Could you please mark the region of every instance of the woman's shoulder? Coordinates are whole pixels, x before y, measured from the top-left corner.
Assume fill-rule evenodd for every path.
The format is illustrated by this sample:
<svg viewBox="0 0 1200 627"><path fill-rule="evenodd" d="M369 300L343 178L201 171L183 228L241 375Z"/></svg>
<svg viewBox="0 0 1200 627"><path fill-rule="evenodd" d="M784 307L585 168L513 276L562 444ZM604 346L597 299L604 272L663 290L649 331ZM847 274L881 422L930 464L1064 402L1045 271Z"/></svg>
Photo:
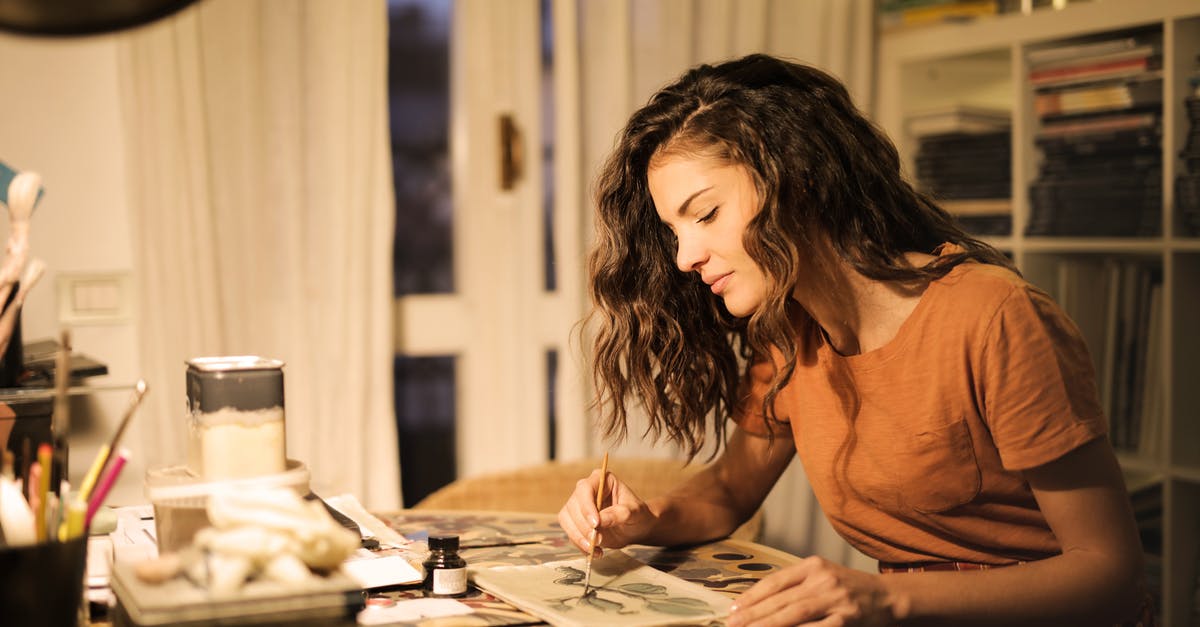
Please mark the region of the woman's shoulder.
<svg viewBox="0 0 1200 627"><path fill-rule="evenodd" d="M1034 287L1014 270L1006 266L967 259L958 263L944 276L934 281L931 285L942 287L956 297L968 298L976 302L987 302L994 298L1003 299L1018 291ZM933 254L939 258L963 253L964 249L959 245L947 242L936 249Z"/></svg>
<svg viewBox="0 0 1200 627"><path fill-rule="evenodd" d="M935 285L956 300L963 299L963 305L1001 302L1017 292L1036 288L1013 270L999 265L974 262L965 262L959 264L943 277L934 281Z"/></svg>
<svg viewBox="0 0 1200 627"><path fill-rule="evenodd" d="M1025 279L1015 271L999 265L969 262L959 265L944 277L935 282L939 295L935 308L943 312L938 318L945 323L949 317L962 320L972 328L979 330L992 328L997 320L1005 320L1008 324L1030 328L1052 326L1063 326L1066 315L1050 294Z"/></svg>
<svg viewBox="0 0 1200 627"><path fill-rule="evenodd" d="M964 262L955 267L948 274L932 283L927 294L932 293L931 309L938 313L933 315L945 325L952 319L959 320L971 327L986 326L997 316L1030 316L1038 318L1053 317L1058 308L1050 295L1025 279L1015 271L1003 266L974 262Z"/></svg>

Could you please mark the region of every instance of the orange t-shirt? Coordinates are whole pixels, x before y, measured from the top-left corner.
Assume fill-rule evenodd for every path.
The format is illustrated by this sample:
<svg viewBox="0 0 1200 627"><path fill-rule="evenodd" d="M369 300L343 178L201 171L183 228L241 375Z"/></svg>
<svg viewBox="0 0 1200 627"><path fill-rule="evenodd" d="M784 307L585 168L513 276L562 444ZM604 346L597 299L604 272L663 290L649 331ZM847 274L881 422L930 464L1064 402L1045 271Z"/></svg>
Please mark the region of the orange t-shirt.
<svg viewBox="0 0 1200 627"><path fill-rule="evenodd" d="M748 372L743 403L735 419L744 430L764 436L768 427L783 436L788 426L815 494L833 526L848 542L867 555L885 562L956 561L1001 564L1046 558L1062 551L1020 471L1049 462L1106 433L1106 422L1098 403L1093 366L1078 329L1048 295L1003 267L967 262L930 284L912 313L889 344L867 353L846 357L833 350L814 321L802 312L795 321L799 352L794 375L776 397L777 416L784 424L768 425L762 415L762 400L775 368L763 360Z"/></svg>

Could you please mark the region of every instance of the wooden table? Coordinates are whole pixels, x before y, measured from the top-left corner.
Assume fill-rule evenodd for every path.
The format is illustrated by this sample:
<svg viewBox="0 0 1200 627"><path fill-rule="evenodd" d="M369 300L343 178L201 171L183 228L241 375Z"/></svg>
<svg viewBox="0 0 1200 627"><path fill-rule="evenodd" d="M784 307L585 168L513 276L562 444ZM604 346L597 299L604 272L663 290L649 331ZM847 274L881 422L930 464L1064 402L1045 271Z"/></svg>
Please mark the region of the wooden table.
<svg viewBox="0 0 1200 627"><path fill-rule="evenodd" d="M537 564L580 557L580 551L568 542L554 515L512 512L407 510L377 516L398 532L413 539L423 539L430 535L458 535L461 544L460 554L472 569L504 565ZM672 548L633 546L624 549L639 560L660 570L734 598L765 576L798 561L798 557L755 543L741 540L725 539L697 546ZM456 599L474 610L471 615L429 619L416 623L423 627L450 627L544 625L540 620L493 596L470 585L466 596ZM420 585L370 591L370 596L400 600L424 597ZM91 627L100 627L112 624L103 619L90 623ZM353 627L353 621L336 621L339 627Z"/></svg>
<svg viewBox="0 0 1200 627"><path fill-rule="evenodd" d="M580 557L580 552L567 540L554 515L504 512L409 510L379 517L392 527L409 538L421 538L428 535L459 535L461 554L471 569L503 565L535 564ZM638 559L660 570L735 598L763 577L799 560L800 558L759 544L740 540L725 539L697 546L673 548L638 546L626 547L626 551ZM537 618L523 612L487 593L470 586L466 595L458 600L472 608L473 615L426 620L418 624L429 627L492 625L530 625L543 624ZM384 596L396 599L420 598L424 594L418 586L375 592L371 596Z"/></svg>

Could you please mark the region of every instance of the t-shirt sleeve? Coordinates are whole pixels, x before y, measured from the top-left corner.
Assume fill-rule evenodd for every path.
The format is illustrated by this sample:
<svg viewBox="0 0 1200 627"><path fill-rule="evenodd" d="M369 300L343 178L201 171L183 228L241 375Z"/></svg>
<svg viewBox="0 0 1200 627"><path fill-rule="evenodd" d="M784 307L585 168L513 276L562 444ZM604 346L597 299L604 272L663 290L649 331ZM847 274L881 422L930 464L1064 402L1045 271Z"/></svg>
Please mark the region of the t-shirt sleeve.
<svg viewBox="0 0 1200 627"><path fill-rule="evenodd" d="M777 420L769 419L764 412L764 400L769 390L775 374L775 366L770 359L761 358L753 360L744 374L740 385L738 403L734 410L733 420L742 430L751 435L766 437L770 435L786 435L790 437L790 427L786 422L787 418L781 414L776 416ZM779 408L778 401L775 408Z"/></svg>
<svg viewBox="0 0 1200 627"><path fill-rule="evenodd" d="M1106 421L1099 404L1094 368L1081 333L1061 308L1045 293L1030 286L1019 286L1011 291L987 326L981 366L976 377L983 412L1005 468L1009 470L1023 470L1047 463L1106 433Z"/></svg>

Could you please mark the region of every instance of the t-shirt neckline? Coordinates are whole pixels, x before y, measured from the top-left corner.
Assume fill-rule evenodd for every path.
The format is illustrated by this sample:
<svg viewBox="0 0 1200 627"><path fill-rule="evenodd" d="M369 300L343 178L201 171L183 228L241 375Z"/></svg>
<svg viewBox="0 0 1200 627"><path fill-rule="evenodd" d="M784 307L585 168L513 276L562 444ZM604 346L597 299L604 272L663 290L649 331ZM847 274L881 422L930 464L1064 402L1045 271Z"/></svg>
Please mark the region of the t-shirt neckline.
<svg viewBox="0 0 1200 627"><path fill-rule="evenodd" d="M895 335L883 345L870 351L853 355L843 355L835 350L826 333L819 325L815 325L819 345L817 350L819 360L841 362L853 370L867 370L881 366L891 359L905 350L916 329L927 315L927 310L932 307L930 303L938 298L943 282L960 272L963 267L971 262L967 261L957 265L943 276L929 282L920 297L917 304L900 326ZM939 256L953 252L961 252L961 249L951 244L943 244L936 252Z"/></svg>

